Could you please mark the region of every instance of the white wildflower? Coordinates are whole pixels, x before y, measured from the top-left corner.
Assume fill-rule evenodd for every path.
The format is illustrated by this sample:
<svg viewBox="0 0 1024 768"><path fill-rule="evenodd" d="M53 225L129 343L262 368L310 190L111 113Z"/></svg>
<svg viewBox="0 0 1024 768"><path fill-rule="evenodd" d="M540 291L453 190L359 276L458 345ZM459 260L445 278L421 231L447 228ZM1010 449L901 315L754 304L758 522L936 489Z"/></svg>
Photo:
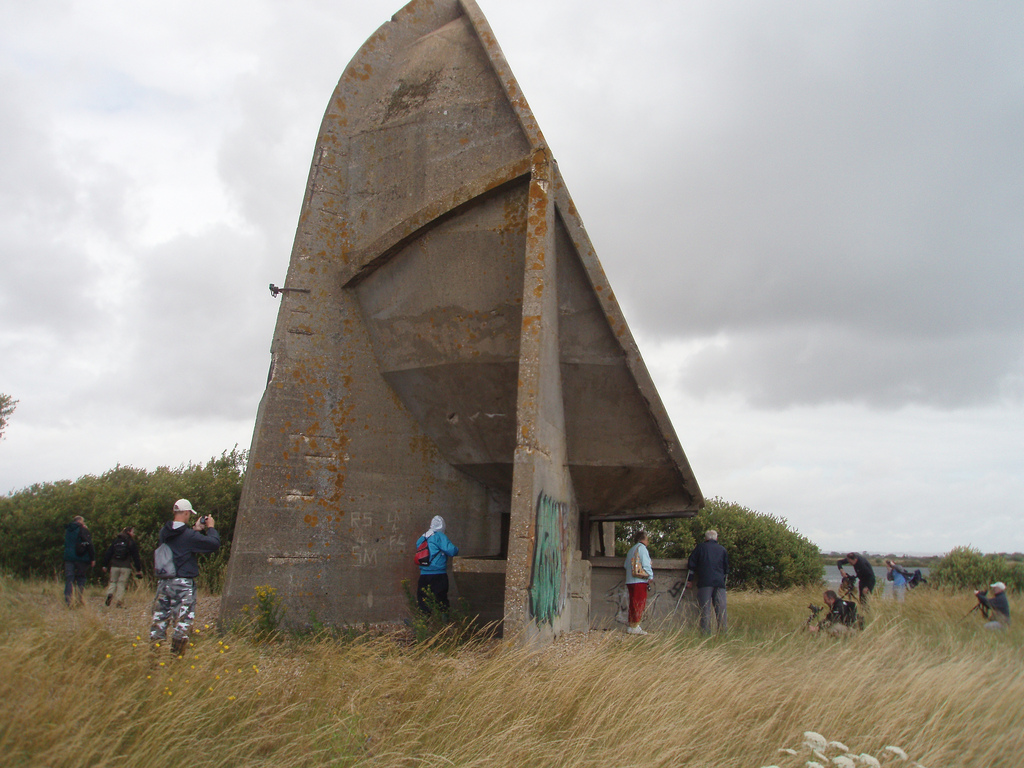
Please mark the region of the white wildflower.
<svg viewBox="0 0 1024 768"><path fill-rule="evenodd" d="M789 748L779 748L778 752L790 755L796 755L797 751L793 749Z"/></svg>
<svg viewBox="0 0 1024 768"><path fill-rule="evenodd" d="M849 753L849 748L844 744L838 741L830 741L827 746L838 751L845 753Z"/></svg>
<svg viewBox="0 0 1024 768"><path fill-rule="evenodd" d="M881 768L879 761L874 757L866 753L861 753L858 757L859 762L870 768Z"/></svg>
<svg viewBox="0 0 1024 768"><path fill-rule="evenodd" d="M823 750L827 749L827 741L821 734L811 731L807 731L803 733L804 745L812 749Z"/></svg>
<svg viewBox="0 0 1024 768"><path fill-rule="evenodd" d="M838 756L833 758L831 762L839 768L855 768L856 766L855 762L847 756Z"/></svg>
<svg viewBox="0 0 1024 768"><path fill-rule="evenodd" d="M906 752L899 747L890 745L884 747L883 751L891 753L897 757L902 760L907 760L908 756Z"/></svg>
<svg viewBox="0 0 1024 768"><path fill-rule="evenodd" d="M827 764L829 762L829 758L827 756L817 749L812 749L812 753L814 757L822 762Z"/></svg>

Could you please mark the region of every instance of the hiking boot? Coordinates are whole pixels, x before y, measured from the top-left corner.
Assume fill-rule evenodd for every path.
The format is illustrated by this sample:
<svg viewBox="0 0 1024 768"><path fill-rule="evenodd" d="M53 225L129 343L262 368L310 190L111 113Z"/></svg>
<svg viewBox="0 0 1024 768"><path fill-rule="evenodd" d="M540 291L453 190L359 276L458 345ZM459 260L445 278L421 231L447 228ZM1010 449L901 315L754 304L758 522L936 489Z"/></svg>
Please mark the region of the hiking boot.
<svg viewBox="0 0 1024 768"><path fill-rule="evenodd" d="M645 631L639 626L633 627L629 627L625 630L628 634L637 635L645 635L649 634Z"/></svg>
<svg viewBox="0 0 1024 768"><path fill-rule="evenodd" d="M171 646L171 651L172 655L180 657L185 653L188 647L188 640L187 636L182 638L173 638Z"/></svg>

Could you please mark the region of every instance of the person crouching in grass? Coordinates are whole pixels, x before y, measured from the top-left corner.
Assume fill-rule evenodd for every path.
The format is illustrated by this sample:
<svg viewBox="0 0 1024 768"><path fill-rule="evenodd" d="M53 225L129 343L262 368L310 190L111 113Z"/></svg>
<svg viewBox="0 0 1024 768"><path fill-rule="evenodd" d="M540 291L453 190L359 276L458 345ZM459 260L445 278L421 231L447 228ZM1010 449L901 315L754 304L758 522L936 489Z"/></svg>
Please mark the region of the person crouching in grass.
<svg viewBox="0 0 1024 768"><path fill-rule="evenodd" d="M1008 600L1005 592L1006 588L1004 582L998 581L989 585L991 590L983 591L976 591L976 596L981 606L985 617L990 620L983 627L992 630L1003 630L1009 627L1010 621L1010 612Z"/></svg>
<svg viewBox="0 0 1024 768"><path fill-rule="evenodd" d="M823 593L823 599L829 610L828 614L816 625L808 625L808 630L812 632L822 631L834 635L844 634L854 628L857 622L857 607L854 602L841 599L834 590L828 590Z"/></svg>

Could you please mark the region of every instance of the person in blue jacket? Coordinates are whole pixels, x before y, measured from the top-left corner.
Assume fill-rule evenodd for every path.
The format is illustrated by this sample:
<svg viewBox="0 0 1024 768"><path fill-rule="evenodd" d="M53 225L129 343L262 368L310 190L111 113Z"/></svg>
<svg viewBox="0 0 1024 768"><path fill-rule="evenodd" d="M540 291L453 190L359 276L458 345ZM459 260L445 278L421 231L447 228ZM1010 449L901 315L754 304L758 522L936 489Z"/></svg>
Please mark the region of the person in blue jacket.
<svg viewBox="0 0 1024 768"><path fill-rule="evenodd" d="M417 591L417 605L421 612L429 613L430 609L426 602L426 595L431 594L439 607L446 613L449 608L448 592L449 584L447 572L448 560L458 554L459 550L445 534L445 520L440 516L434 516L427 531L417 539L417 548L425 540L427 541L430 558L426 565L421 565Z"/></svg>
<svg viewBox="0 0 1024 768"><path fill-rule="evenodd" d="M887 570L886 579L893 582L893 595L897 601L902 602L904 601L907 586L911 579L911 575L904 567L892 560L888 559L885 562Z"/></svg>
<svg viewBox="0 0 1024 768"><path fill-rule="evenodd" d="M64 557L65 575L65 602L70 607L84 604L84 590L90 567L95 566L95 552L90 533L82 516L77 515L66 525L65 532Z"/></svg>
<svg viewBox="0 0 1024 768"><path fill-rule="evenodd" d="M653 584L654 574L650 555L647 546L649 542L647 531L641 530L636 533L634 546L628 551L624 561L626 573L626 584L629 601L627 634L646 635L649 634L640 626L646 605L647 595Z"/></svg>

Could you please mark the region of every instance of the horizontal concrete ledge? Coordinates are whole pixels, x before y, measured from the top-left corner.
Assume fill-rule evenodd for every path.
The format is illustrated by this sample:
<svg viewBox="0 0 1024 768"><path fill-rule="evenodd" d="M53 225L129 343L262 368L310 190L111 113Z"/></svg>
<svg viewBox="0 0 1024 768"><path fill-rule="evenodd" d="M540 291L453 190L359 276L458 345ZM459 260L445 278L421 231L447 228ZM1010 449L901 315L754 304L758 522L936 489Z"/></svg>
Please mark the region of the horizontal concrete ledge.
<svg viewBox="0 0 1024 768"><path fill-rule="evenodd" d="M452 568L454 573L498 573L505 574L507 562L505 559L491 558L469 558L457 557L452 559Z"/></svg>
<svg viewBox="0 0 1024 768"><path fill-rule="evenodd" d="M700 510L694 507L680 510L664 512L647 512L636 510L613 514L603 515L592 513L589 518L590 523L644 520L678 519L694 517ZM582 465L569 465L573 466L584 466Z"/></svg>
<svg viewBox="0 0 1024 768"><path fill-rule="evenodd" d="M652 565L655 570L686 570L688 561L685 559L672 559L652 558ZM625 559L621 557L591 557L589 560L593 568L614 568L623 569L625 566Z"/></svg>
<svg viewBox="0 0 1024 768"><path fill-rule="evenodd" d="M324 559L323 555L274 555L266 557L269 563L281 565L301 564L313 561L319 561Z"/></svg>
<svg viewBox="0 0 1024 768"><path fill-rule="evenodd" d="M457 557L452 559L452 570L457 573L506 573L507 560L498 558L473 558ZM652 558L652 565L655 570L674 571L685 571L687 567L687 559L674 559ZM616 557L592 557L587 560L593 568L602 568L623 569L625 565L624 558Z"/></svg>

